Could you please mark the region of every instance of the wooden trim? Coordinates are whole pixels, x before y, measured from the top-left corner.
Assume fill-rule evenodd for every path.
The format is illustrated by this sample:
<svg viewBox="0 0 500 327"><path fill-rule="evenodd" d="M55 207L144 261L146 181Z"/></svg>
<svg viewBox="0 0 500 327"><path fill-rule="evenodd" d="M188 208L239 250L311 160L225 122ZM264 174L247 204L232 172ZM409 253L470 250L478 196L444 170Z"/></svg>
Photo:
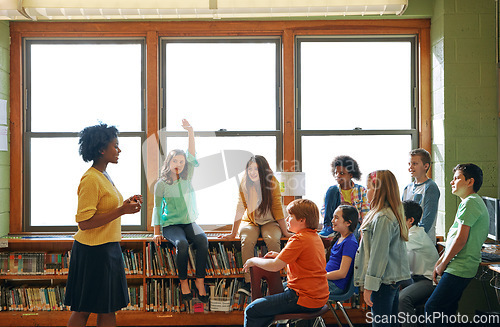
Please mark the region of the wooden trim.
<svg viewBox="0 0 500 327"><path fill-rule="evenodd" d="M148 31L146 39L146 110L147 122L146 131L148 140L147 145L147 154L145 160L147 182L148 186L147 207L147 229L152 231L151 221L154 204L154 195L152 191L153 183L157 179L159 170L159 152L158 141L159 115L158 78L159 74L158 49L158 33L155 31ZM149 140L155 140L150 143Z"/></svg>
<svg viewBox="0 0 500 327"><path fill-rule="evenodd" d="M280 32L288 29L297 31L298 30L311 31L311 34L315 34L317 30L338 31L348 31L354 28L360 31L365 30L368 34L376 29L383 31L390 29L397 29L401 30L430 28L430 19L397 19L395 20L314 20L280 21L170 21L166 22L150 21L128 22L11 22L11 32L30 33L38 36L53 33L72 35L79 37L84 33L100 33L123 34L127 35L141 33L145 34L149 31L158 31L161 36L165 33L184 33L188 34L210 31L210 33L225 32L240 32L251 33Z"/></svg>
<svg viewBox="0 0 500 327"><path fill-rule="evenodd" d="M295 48L295 36L293 32L289 30L285 30L282 38L283 48L283 92L282 90L283 102L283 161L282 165L283 171L295 171L295 65ZM284 196L284 202L285 206L295 198L291 196Z"/></svg>
<svg viewBox="0 0 500 327"><path fill-rule="evenodd" d="M432 110L431 87L431 67L430 34L430 28L426 28L421 30L419 34L420 38L419 43L420 72L419 83L420 97L419 124L418 128L419 132L419 146L432 153ZM432 176L432 165L428 173L431 178Z"/></svg>
<svg viewBox="0 0 500 327"><path fill-rule="evenodd" d="M11 33L10 56L10 151L10 232L13 233L22 231L23 213L23 112L22 108L23 104L22 75L22 42L21 33Z"/></svg>

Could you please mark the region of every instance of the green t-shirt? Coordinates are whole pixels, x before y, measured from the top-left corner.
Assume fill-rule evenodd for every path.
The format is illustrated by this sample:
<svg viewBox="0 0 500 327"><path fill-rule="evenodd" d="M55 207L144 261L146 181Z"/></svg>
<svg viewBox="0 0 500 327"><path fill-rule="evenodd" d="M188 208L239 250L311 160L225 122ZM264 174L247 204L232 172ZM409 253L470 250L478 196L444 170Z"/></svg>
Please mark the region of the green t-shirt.
<svg viewBox="0 0 500 327"><path fill-rule="evenodd" d="M489 228L489 215L486 207L481 197L477 194L473 193L461 201L458 208L454 222L448 233L446 244L446 249L450 249L453 242L457 237L460 224L470 226L470 232L466 244L458 254L451 260L446 269L445 272L464 278L471 278L475 276L479 265L481 261L481 249L483 244L487 237Z"/></svg>

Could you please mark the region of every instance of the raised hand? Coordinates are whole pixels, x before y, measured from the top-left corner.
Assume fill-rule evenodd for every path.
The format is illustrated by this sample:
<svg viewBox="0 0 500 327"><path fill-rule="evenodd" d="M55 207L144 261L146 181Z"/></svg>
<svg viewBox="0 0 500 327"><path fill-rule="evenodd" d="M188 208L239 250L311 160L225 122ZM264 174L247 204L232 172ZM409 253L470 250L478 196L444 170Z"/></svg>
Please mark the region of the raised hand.
<svg viewBox="0 0 500 327"><path fill-rule="evenodd" d="M182 125L183 129L187 130L188 131L192 131L193 129L193 128L190 124L186 119L183 119L182 121Z"/></svg>

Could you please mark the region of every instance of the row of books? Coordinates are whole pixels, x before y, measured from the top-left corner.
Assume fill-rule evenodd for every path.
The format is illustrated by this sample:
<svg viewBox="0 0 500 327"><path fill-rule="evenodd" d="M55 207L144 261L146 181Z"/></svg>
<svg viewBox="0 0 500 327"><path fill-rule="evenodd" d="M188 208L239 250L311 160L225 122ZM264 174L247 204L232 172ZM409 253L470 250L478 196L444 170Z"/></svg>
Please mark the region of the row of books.
<svg viewBox="0 0 500 327"><path fill-rule="evenodd" d="M71 254L71 250L61 253L33 252L0 252L0 275L63 275L68 274ZM133 275L136 274L143 275L143 257L142 250L136 251L137 250L124 249L122 253L125 269L125 273Z"/></svg>
<svg viewBox="0 0 500 327"><path fill-rule="evenodd" d="M61 311L68 310L68 307L64 305L65 286L43 287L29 287L25 286L17 287L0 286L0 311Z"/></svg>
<svg viewBox="0 0 500 327"><path fill-rule="evenodd" d="M25 275L61 274L67 274L69 269L70 251L62 253L30 252L31 253L21 252L0 252L0 274Z"/></svg>
<svg viewBox="0 0 500 327"><path fill-rule="evenodd" d="M211 244L208 253L206 272L206 276L226 276L239 274L243 274L243 264L241 251L236 248L233 243L229 249L222 242ZM159 246L152 242L146 243L146 276L174 276L178 275L176 263L176 249L169 243L163 243ZM195 255L195 250L191 244L188 250L188 276L194 276L196 264ZM265 245L260 245L255 247L254 252L255 256L263 256L267 251Z"/></svg>
<svg viewBox="0 0 500 327"><path fill-rule="evenodd" d="M179 281L172 279L148 279L146 282L146 293L145 297L146 307L146 311L153 312L184 312L193 313L215 311L223 311L227 312L235 310L244 310L251 301L250 297L236 291L242 286L243 280L235 278L219 279L206 283L208 287L210 296L210 303L205 304L201 302L195 297L189 301L183 301ZM195 290L194 281L191 286L191 290Z"/></svg>
<svg viewBox="0 0 500 327"><path fill-rule="evenodd" d="M65 292L66 287L62 285L50 287L32 287L22 286L18 287L6 286L0 286L0 311L66 311L71 309L64 304ZM130 300L129 305L121 310L127 310L136 311L143 310L144 305L143 298L143 285L138 286L132 286L128 287L128 292Z"/></svg>

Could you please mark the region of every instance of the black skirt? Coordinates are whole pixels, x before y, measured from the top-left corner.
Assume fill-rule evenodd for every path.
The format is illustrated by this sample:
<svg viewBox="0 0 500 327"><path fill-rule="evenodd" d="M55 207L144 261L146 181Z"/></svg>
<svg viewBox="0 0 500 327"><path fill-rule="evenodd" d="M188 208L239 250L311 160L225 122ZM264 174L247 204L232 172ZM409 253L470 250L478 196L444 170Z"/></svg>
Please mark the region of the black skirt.
<svg viewBox="0 0 500 327"><path fill-rule="evenodd" d="M118 242L113 242L95 246L90 246L74 241L71 254L69 272L67 283L65 299L65 304L71 307L72 311L80 312L103 313L108 313L115 312L128 305L129 301L127 285L121 248Z"/></svg>

